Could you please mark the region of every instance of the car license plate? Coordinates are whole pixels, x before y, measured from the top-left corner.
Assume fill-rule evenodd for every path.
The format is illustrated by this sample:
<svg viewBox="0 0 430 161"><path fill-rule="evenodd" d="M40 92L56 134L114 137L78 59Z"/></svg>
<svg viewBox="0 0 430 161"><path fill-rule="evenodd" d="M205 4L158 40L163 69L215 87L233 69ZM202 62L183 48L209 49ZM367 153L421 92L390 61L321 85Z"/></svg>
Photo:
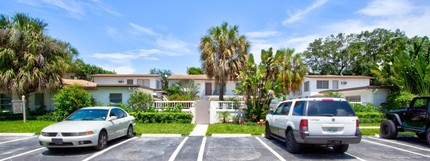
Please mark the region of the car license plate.
<svg viewBox="0 0 430 161"><path fill-rule="evenodd" d="M331 127L326 129L328 130L326 131L331 132L337 132L337 128L335 127Z"/></svg>
<svg viewBox="0 0 430 161"><path fill-rule="evenodd" d="M338 140L330 140L326 143L334 145L338 145L342 143L342 141Z"/></svg>
<svg viewBox="0 0 430 161"><path fill-rule="evenodd" d="M63 144L63 140L61 139L56 138L52 138L52 142L57 145L59 145Z"/></svg>

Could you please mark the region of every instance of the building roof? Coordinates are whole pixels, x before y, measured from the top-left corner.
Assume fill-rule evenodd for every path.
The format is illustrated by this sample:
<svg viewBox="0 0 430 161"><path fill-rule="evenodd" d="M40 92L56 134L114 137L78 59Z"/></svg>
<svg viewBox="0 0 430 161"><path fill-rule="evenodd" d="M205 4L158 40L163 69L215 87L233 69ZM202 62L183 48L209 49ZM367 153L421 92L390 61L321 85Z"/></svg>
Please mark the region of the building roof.
<svg viewBox="0 0 430 161"><path fill-rule="evenodd" d="M361 79L371 79L374 77L365 76L349 75L305 75L305 77L312 78L335 78L339 79L344 78Z"/></svg>
<svg viewBox="0 0 430 161"><path fill-rule="evenodd" d="M90 76L94 77L158 77L161 75L157 74L95 74Z"/></svg>
<svg viewBox="0 0 430 161"><path fill-rule="evenodd" d="M168 77L168 80L210 80L207 75L172 75Z"/></svg>
<svg viewBox="0 0 430 161"><path fill-rule="evenodd" d="M86 89L94 89L98 86L97 85L96 83L84 80L76 79L66 79L62 78L62 84L65 85L70 85L75 84L75 83L80 85Z"/></svg>
<svg viewBox="0 0 430 161"><path fill-rule="evenodd" d="M97 87L140 87L140 85L136 84L97 84Z"/></svg>
<svg viewBox="0 0 430 161"><path fill-rule="evenodd" d="M335 92L350 91L360 90L367 89L389 89L389 87L387 86L364 86L362 87L347 88L343 89L336 89L328 90L320 91L319 93L331 92Z"/></svg>

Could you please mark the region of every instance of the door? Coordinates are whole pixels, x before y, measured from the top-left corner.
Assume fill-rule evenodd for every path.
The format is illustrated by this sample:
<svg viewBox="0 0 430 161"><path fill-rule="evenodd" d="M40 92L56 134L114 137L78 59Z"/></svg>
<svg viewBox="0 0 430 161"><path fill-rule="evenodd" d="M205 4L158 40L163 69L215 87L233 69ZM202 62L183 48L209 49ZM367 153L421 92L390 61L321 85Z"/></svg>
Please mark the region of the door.
<svg viewBox="0 0 430 161"><path fill-rule="evenodd" d="M202 100L200 101L196 101L195 118L196 124L209 124L210 122L210 101L206 101Z"/></svg>
<svg viewBox="0 0 430 161"><path fill-rule="evenodd" d="M289 120L289 115L292 103L293 102L286 102L282 108L282 110L280 116L277 121L279 125L278 132L279 136L284 137L285 135L285 131L287 126L288 118Z"/></svg>
<svg viewBox="0 0 430 161"><path fill-rule="evenodd" d="M427 111L429 104L428 98L417 98L415 99L414 99L410 106L407 110L405 114L405 122L404 124L405 128L409 128L417 130L425 130L427 114Z"/></svg>
<svg viewBox="0 0 430 161"><path fill-rule="evenodd" d="M212 83L205 83L205 95L212 95Z"/></svg>
<svg viewBox="0 0 430 161"><path fill-rule="evenodd" d="M275 134L279 136L280 136L279 131L279 130L281 126L281 124L279 122L282 116L282 111L283 107L285 104L286 103L283 103L279 104L279 105L274 112L272 116L272 121L269 123L271 124L270 127L270 131Z"/></svg>

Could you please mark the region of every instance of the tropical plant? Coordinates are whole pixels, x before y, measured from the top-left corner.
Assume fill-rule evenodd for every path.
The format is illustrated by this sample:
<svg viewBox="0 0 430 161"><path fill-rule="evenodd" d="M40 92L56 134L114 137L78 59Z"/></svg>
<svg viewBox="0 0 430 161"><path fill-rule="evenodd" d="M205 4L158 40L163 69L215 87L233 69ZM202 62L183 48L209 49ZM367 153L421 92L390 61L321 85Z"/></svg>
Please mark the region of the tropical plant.
<svg viewBox="0 0 430 161"><path fill-rule="evenodd" d="M222 123L227 123L228 120L230 116L231 115L229 111L224 111L217 113L219 114L219 118L224 122Z"/></svg>
<svg viewBox="0 0 430 161"><path fill-rule="evenodd" d="M150 94L145 93L137 90L136 90L132 92L128 101L128 106L130 106L133 111L142 111L152 107L153 105L153 96Z"/></svg>
<svg viewBox="0 0 430 161"><path fill-rule="evenodd" d="M59 121L65 118L72 113L77 110L81 108L86 107L93 106L94 102L92 98L89 94L83 87L78 84L73 84L71 85L62 87L54 97L53 99L54 101L54 105L56 108L53 112L53 117L56 118L56 121Z"/></svg>
<svg viewBox="0 0 430 161"><path fill-rule="evenodd" d="M198 94L199 92L199 86L201 85L194 82L196 81L192 80L180 80L177 84L179 87L179 92L181 95L189 97L189 98L194 100L199 98Z"/></svg>
<svg viewBox="0 0 430 161"><path fill-rule="evenodd" d="M382 108L381 109L382 112L386 113L390 110L397 109L402 109L406 108L409 103L415 96L416 95L412 94L409 92L401 91L403 92L394 92L390 94L387 98L386 102L382 104L381 105Z"/></svg>
<svg viewBox="0 0 430 161"><path fill-rule="evenodd" d="M203 70L201 68L197 67L190 67L188 68L187 69L187 74L192 75L199 75L204 74Z"/></svg>
<svg viewBox="0 0 430 161"><path fill-rule="evenodd" d="M220 85L219 88L220 91L219 100L224 100L224 89L227 80L235 80L239 74L239 72L244 70L246 66L246 62L248 58L248 55L250 43L249 43L244 35L239 35L238 26L229 26L227 22L223 22L220 26L212 27L208 30L208 34L203 36L201 39L199 47L201 54L200 58L203 63L202 68L206 75L210 78L215 78L215 82Z"/></svg>
<svg viewBox="0 0 430 161"><path fill-rule="evenodd" d="M38 91L54 89L58 89L61 84L61 78L65 70L69 68L72 58L78 54L78 53L69 43L54 39L44 34L44 30L48 25L41 20L30 17L24 14L18 13L9 18L0 14L0 90L20 96L23 95L27 97L33 92Z"/></svg>
<svg viewBox="0 0 430 161"><path fill-rule="evenodd" d="M240 72L241 88L237 88L234 92L244 94L245 102L247 106L246 117L252 121L258 121L263 118L265 113L269 110L269 106L272 99L276 97L284 97L299 88L305 74L306 68L299 56L293 56L293 50L289 49L285 50L278 50L274 56L273 52L271 47L269 50L262 50L261 55L261 61L259 65L255 65L253 53L250 55L245 70Z"/></svg>
<svg viewBox="0 0 430 161"><path fill-rule="evenodd" d="M169 89L168 88L168 79L167 79L171 74L172 76L172 72L170 70L162 69L158 69L154 68L150 70L150 74L159 74L161 78L162 89L165 90Z"/></svg>

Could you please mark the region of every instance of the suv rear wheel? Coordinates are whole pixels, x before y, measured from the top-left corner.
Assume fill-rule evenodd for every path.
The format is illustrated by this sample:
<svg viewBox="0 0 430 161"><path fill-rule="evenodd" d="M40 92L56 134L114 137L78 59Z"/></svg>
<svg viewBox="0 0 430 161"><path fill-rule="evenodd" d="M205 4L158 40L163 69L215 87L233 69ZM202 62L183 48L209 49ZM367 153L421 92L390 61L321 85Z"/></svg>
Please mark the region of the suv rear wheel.
<svg viewBox="0 0 430 161"><path fill-rule="evenodd" d="M286 147L287 151L294 154L294 153L298 153L299 152L301 147L300 148L300 144L297 143L294 137L293 130L289 130L286 134Z"/></svg>
<svg viewBox="0 0 430 161"><path fill-rule="evenodd" d="M430 126L426 131L426 139L428 144L430 145Z"/></svg>
<svg viewBox="0 0 430 161"><path fill-rule="evenodd" d="M344 153L348 150L349 146L349 144L343 144L341 145L333 146L334 151L337 153Z"/></svg>
<svg viewBox="0 0 430 161"><path fill-rule="evenodd" d="M380 126L380 135L382 138L389 139L393 139L397 137L397 133L398 133L395 125L393 121L391 120L386 120L382 122Z"/></svg>

